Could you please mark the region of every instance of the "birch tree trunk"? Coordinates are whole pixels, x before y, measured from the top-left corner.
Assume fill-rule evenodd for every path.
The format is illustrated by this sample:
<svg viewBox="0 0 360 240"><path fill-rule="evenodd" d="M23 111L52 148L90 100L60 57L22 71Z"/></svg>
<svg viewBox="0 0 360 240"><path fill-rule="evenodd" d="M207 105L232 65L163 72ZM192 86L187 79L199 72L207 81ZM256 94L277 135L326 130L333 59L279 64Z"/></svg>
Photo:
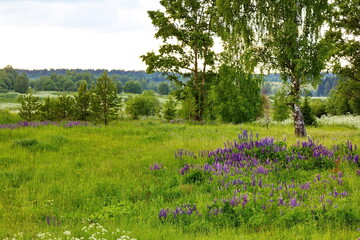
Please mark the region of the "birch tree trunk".
<svg viewBox="0 0 360 240"><path fill-rule="evenodd" d="M301 111L300 106L294 103L292 106L292 113L294 121L295 133L295 135L299 137L303 137L306 136L306 130L303 116Z"/></svg>

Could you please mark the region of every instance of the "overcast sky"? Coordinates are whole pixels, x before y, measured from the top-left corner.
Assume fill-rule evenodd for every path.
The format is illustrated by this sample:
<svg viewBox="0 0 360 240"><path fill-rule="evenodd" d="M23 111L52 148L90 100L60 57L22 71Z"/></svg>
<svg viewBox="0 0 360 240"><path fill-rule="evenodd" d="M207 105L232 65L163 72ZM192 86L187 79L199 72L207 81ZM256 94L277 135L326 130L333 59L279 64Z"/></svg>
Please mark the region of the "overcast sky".
<svg viewBox="0 0 360 240"><path fill-rule="evenodd" d="M73 68L94 69L98 68L109 69L145 70L146 66L139 57L149 51L157 49L158 42L153 38L155 31L147 14L146 10L156 10L160 8L159 0L0 0L0 68L10 65L16 68L34 69L53 68Z"/></svg>

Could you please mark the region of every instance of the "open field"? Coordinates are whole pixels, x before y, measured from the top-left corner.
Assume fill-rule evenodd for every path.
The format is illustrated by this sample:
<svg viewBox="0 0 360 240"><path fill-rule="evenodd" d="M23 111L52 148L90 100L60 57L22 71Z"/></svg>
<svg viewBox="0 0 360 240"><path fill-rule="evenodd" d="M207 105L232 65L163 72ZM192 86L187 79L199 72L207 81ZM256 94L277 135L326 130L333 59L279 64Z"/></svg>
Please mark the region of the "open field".
<svg viewBox="0 0 360 240"><path fill-rule="evenodd" d="M293 202L284 195L284 206L277 206L279 192L274 193L274 204L262 202L266 206L257 206L252 199L257 194L269 196L269 189L260 185L258 177L254 186L248 184L248 189L233 193L237 188L222 190L221 179L228 176L230 181L235 176L200 172L195 168L210 162L211 158L203 157L192 158L192 154L198 155L198 151L208 151L224 147L224 142L235 140L243 128L260 134L259 138L271 136L282 141L286 136L288 148L299 140L304 142L308 139L295 139L292 126L270 126L270 130L255 124L233 125L198 125L186 123L169 124L158 121L121 121L107 127L99 126L79 126L71 127L55 126L25 127L14 129L0 129L0 240L22 232L22 236L17 235L15 239L52 239L57 236L63 239L73 239L83 237L87 239L117 239L124 235L140 239L346 239L357 239L360 235L360 196L359 165L346 161L333 162L337 157L331 158L329 165L311 168L288 169L275 175L274 165L264 166L270 170L269 174L260 175L264 185L269 184L295 184L294 191L300 191L303 199ZM350 140L353 145L360 145L360 131L352 127L340 126L324 126L320 128L308 128L309 135L315 140L330 148L337 143L342 154L348 147L345 141ZM213 204L215 199L243 198L246 193L250 203L242 208L240 204L221 206L225 201L219 203L223 210L231 205L234 216L224 211L218 219L208 211L215 211ZM184 205L187 210L195 205L197 213L173 217L176 207ZM325 207L315 208L311 203L317 204L323 194ZM187 163L190 167L183 175L179 172ZM167 211L168 217L159 217L160 210ZM251 181L251 175L244 175L242 181ZM315 183L318 174L325 183ZM352 156L359 154L359 150L352 150ZM176 158L174 152L183 154ZM250 216L242 215L245 211Z"/></svg>

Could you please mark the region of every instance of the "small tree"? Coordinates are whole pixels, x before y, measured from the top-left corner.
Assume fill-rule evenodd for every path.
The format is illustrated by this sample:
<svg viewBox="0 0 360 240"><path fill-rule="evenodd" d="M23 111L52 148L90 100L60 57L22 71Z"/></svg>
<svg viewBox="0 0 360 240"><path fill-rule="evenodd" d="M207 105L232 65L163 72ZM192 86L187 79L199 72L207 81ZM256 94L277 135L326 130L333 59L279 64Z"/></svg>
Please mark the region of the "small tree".
<svg viewBox="0 0 360 240"><path fill-rule="evenodd" d="M39 116L40 120L44 120L53 121L57 118L56 114L57 115L55 107L55 100L49 97L48 96L45 100L44 104L41 105L39 111Z"/></svg>
<svg viewBox="0 0 360 240"><path fill-rule="evenodd" d="M73 118L74 117L75 107L75 103L74 98L71 97L64 94L62 95L61 95L56 99L54 101L54 106L53 104L56 114L56 119L61 121L62 120L69 120Z"/></svg>
<svg viewBox="0 0 360 240"><path fill-rule="evenodd" d="M99 77L93 90L93 93L91 105L91 109L93 116L97 116L96 118L102 122L106 125L112 120L116 118L119 109L120 100L117 96L117 91L116 87L114 83L108 76L105 71L102 76Z"/></svg>
<svg viewBox="0 0 360 240"><path fill-rule="evenodd" d="M163 115L166 120L171 120L175 118L176 116L176 111L177 113L176 107L177 103L176 102L172 96L170 96L168 100L168 101L165 102L163 108L163 112L162 110Z"/></svg>
<svg viewBox="0 0 360 240"><path fill-rule="evenodd" d="M26 74L24 73L20 75L17 75L15 83L14 88L15 91L21 93L26 93L28 91L29 87L29 80Z"/></svg>
<svg viewBox="0 0 360 240"><path fill-rule="evenodd" d="M131 97L126 103L126 113L130 115L132 119L139 119L139 117L144 116L153 116L157 114L159 112L160 108L160 103L156 96L146 91L145 93L134 97Z"/></svg>
<svg viewBox="0 0 360 240"><path fill-rule="evenodd" d="M162 95L168 95L170 92L170 88L169 84L165 83L167 82L163 82L159 84L158 89L158 93Z"/></svg>
<svg viewBox="0 0 360 240"><path fill-rule="evenodd" d="M38 102L39 98L37 97L33 97L31 92L28 93L20 96L19 100L21 104L21 107L19 111L19 116L26 121L32 121L36 119L38 115L38 112L40 107L40 103Z"/></svg>
<svg viewBox="0 0 360 240"><path fill-rule="evenodd" d="M301 108L301 110L303 114L305 125L316 125L316 119L309 104L308 99L309 98L305 98L305 99Z"/></svg>
<svg viewBox="0 0 360 240"><path fill-rule="evenodd" d="M140 94L142 93L142 89L141 84L137 81L127 81L124 86L124 92L129 93Z"/></svg>
<svg viewBox="0 0 360 240"><path fill-rule="evenodd" d="M86 121L89 119L90 113L90 98L91 94L90 93L87 89L87 82L84 80L82 80L78 89L78 92L76 96L75 95L76 109L76 117L77 119L82 121Z"/></svg>

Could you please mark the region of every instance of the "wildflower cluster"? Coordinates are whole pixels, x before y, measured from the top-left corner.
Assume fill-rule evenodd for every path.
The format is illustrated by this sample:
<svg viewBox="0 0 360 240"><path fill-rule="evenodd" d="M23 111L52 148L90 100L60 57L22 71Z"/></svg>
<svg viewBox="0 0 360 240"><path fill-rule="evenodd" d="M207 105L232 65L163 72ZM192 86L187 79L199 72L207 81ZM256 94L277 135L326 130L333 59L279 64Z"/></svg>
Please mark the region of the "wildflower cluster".
<svg viewBox="0 0 360 240"><path fill-rule="evenodd" d="M325 216L331 219L329 212L348 212L347 205L351 202L348 198L352 193L344 182L348 176L338 169L341 162L353 164L358 164L359 155L355 155L356 146L349 142L339 151L329 149L322 145L315 142L311 139L288 146L285 141L277 141L273 138L268 137L261 139L245 130L234 141L225 143L223 148L219 148L208 152L205 158L200 155L199 162L203 160L205 164L193 164L185 163L179 171L185 184L208 184L209 188L223 198L214 199L208 205L204 215L208 221L214 221L218 224L233 224L237 226L241 224L265 225L271 223L271 219L285 219L281 216L292 214L303 215L298 217L313 220L319 218L319 215ZM177 218L179 213L192 215L193 211L179 207L175 209L161 209L159 213L160 220ZM346 213L342 220L360 223L360 217ZM181 159L183 155L196 156L192 153L182 150L175 155ZM301 177L305 170L310 177ZM265 213L267 217L259 218ZM360 176L359 169L356 176ZM197 215L201 215L196 208ZM344 157L339 157L341 152Z"/></svg>
<svg viewBox="0 0 360 240"><path fill-rule="evenodd" d="M182 216L199 215L199 213L195 204L185 204L180 206L179 206L174 209L161 209L159 212L159 218L162 222L163 221L167 220L172 221L181 219Z"/></svg>

